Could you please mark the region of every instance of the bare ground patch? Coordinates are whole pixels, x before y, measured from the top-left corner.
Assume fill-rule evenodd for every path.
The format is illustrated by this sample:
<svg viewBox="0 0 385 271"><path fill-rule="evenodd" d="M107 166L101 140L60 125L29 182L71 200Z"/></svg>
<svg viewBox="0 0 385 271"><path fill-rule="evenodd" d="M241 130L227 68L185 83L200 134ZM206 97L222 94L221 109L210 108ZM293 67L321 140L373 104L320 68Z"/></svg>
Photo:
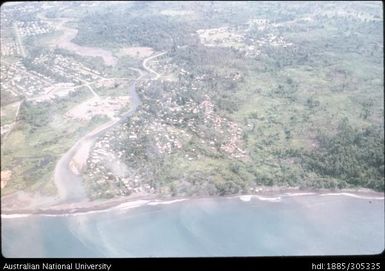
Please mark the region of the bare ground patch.
<svg viewBox="0 0 385 271"><path fill-rule="evenodd" d="M88 100L76 106L66 113L65 116L73 119L84 120L88 120L92 119L95 115L104 115L112 119L118 114L120 109L128 105L130 100L129 96L121 96L117 97L109 97L102 99L95 97Z"/></svg>
<svg viewBox="0 0 385 271"><path fill-rule="evenodd" d="M140 59L147 57L148 57L154 53L154 51L152 48L148 47L128 47L118 50L120 51L116 54L119 56L127 56Z"/></svg>
<svg viewBox="0 0 385 271"><path fill-rule="evenodd" d="M1 171L1 189L2 189L6 186L12 175L12 172L9 170L3 170L5 171Z"/></svg>

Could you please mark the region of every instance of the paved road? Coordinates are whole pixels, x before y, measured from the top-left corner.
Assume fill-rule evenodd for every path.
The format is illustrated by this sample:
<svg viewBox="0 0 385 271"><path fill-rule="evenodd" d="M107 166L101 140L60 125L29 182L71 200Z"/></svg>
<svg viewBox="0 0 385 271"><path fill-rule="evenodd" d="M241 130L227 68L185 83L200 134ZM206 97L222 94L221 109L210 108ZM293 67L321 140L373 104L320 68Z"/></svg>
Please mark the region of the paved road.
<svg viewBox="0 0 385 271"><path fill-rule="evenodd" d="M162 53L157 54L148 58L147 58L143 61L143 65L144 69L145 69L149 72L155 74L155 78L153 78L153 80L157 80L160 76L160 74L159 74L155 71L151 69L151 68L147 66L147 62L153 59L162 55L166 54L166 52L162 52Z"/></svg>
<svg viewBox="0 0 385 271"><path fill-rule="evenodd" d="M4 135L1 141L1 145L3 145L3 144L6 140L7 136L12 132L13 128L14 128L17 121L20 110L20 108L22 104L25 101L24 100L18 101L13 104L17 104L18 102L17 109L15 115L14 121L11 123L11 127L10 128Z"/></svg>
<svg viewBox="0 0 385 271"><path fill-rule="evenodd" d="M22 42L18 28L16 24L13 25L15 32L16 38L20 48L21 52L21 56L23 57L27 56L26 55L23 43Z"/></svg>

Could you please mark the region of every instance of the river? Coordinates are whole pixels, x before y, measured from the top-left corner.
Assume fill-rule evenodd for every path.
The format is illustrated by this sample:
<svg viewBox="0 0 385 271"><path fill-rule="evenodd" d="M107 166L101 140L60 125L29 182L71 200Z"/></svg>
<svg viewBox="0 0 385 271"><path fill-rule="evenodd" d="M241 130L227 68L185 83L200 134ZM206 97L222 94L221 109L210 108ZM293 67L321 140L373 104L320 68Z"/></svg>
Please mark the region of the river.
<svg viewBox="0 0 385 271"><path fill-rule="evenodd" d="M131 115L135 113L138 107L142 103L136 91L136 82L153 73L157 79L160 75L148 67L147 67L146 63L150 60L166 53L167 52L162 52L144 59L142 64L144 69L148 72L148 74L140 73L140 75L137 79L133 81L129 88L128 94L130 97L130 110L124 113L116 120L112 120L98 127L80 139L60 158L55 167L54 176L55 184L58 190L62 202L77 202L87 200L86 192L83 184L83 180L81 176L73 172L70 167L70 163L76 153L85 145L92 146L98 137L117 124L122 123L128 119Z"/></svg>
<svg viewBox="0 0 385 271"><path fill-rule="evenodd" d="M159 74L147 66L147 62L166 53L163 52L144 59L142 64L144 69L149 73L145 75L142 70L132 68L138 71L140 75L137 79L133 81L129 88L130 104L130 110L121 115L118 120L113 120L98 127L77 141L59 160L56 165L54 172L54 179L60 198L61 202L70 203L88 200L81 175L76 173L71 170L70 163L78 151L83 148L89 149L93 145L97 138L115 125L124 121L134 113L141 102L136 92L135 87L137 81L144 78L146 75L155 74L155 79L159 78ZM40 19L54 21L57 25L57 29L63 32L61 36L52 40L50 46L62 48L83 56L87 56L102 57L104 61L105 65L115 65L117 60L110 51L104 49L92 47L85 47L71 42L76 36L79 30L64 26L71 18L64 18L52 20L40 15Z"/></svg>
<svg viewBox="0 0 385 271"><path fill-rule="evenodd" d="M228 198L195 199L181 201L140 203L141 207L134 208L135 204L125 205L102 212L91 212L87 214L53 216L45 215L31 215L26 217L2 218L2 243L3 255L8 257L168 257L245 256L312 255L338 255L377 254L384 250L384 199L368 199L343 195L317 195L293 196L284 195L278 198L258 197L242 199L238 197Z"/></svg>
<svg viewBox="0 0 385 271"><path fill-rule="evenodd" d="M129 88L130 104L130 110L122 115L118 120L113 120L98 127L80 139L60 158L56 165L54 173L54 178L61 200L65 202L74 202L86 200L87 196L81 175L75 174L70 167L70 162L79 149L81 149L83 145L92 146L93 144L99 136L115 125L125 120L134 113L141 102L136 92L135 87L136 81L134 81Z"/></svg>

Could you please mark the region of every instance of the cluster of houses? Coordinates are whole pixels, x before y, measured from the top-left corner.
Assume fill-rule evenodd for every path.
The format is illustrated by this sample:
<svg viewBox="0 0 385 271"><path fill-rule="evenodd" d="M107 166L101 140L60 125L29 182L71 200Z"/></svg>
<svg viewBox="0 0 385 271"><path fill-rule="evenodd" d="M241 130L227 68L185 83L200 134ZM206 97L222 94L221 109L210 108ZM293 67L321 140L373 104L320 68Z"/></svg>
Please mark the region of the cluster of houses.
<svg viewBox="0 0 385 271"><path fill-rule="evenodd" d="M221 152L235 159L242 159L247 156L243 148L242 129L234 122L216 113L212 102L209 96L205 96L203 101L199 102L187 97L182 104L177 100L193 88L198 89L198 85L193 83L190 90L185 86L179 86L175 83L169 83L159 96L151 96L148 90L154 82L143 81L139 89L142 101L142 105L137 113L130 118L128 122L109 131L93 145L87 164L87 180L94 186L91 190L94 196L106 194L121 195L127 195L133 193L153 193L155 188L150 184L146 172L153 170L153 165L160 158L175 154L180 155L188 162L199 159L202 154L198 151L198 147L213 152ZM198 146L188 146L193 135L198 138ZM239 80L240 74L235 72L231 77ZM156 111L151 110L151 106L156 106ZM117 172L116 168L118 164L121 170ZM207 128L202 130L202 124ZM205 77L201 76L199 81Z"/></svg>
<svg viewBox="0 0 385 271"><path fill-rule="evenodd" d="M54 31L54 25L50 24L46 22L43 22L39 20L35 20L37 21L23 21L25 22L19 21L15 22L15 28L16 26L20 35L24 37L38 35L48 33Z"/></svg>
<svg viewBox="0 0 385 271"><path fill-rule="evenodd" d="M12 69L10 68L6 65L1 65L0 70L1 71L0 75L1 83L0 81L2 91L10 92L11 95L16 96L18 95L11 87L9 83L15 75L16 73L16 69Z"/></svg>
<svg viewBox="0 0 385 271"><path fill-rule="evenodd" d="M231 27L223 27L197 30L201 43L206 46L211 47L235 47L237 48L242 46L244 40L241 34L236 32Z"/></svg>
<svg viewBox="0 0 385 271"><path fill-rule="evenodd" d="M1 65L1 85L2 91L10 92L14 96L21 95L34 102L51 101L58 97L62 97L66 96L71 92L75 91L75 87L89 83L92 83L97 80L104 79L101 72L94 70L75 60L69 57L51 53L38 56L31 63L37 67L43 67L42 69L27 69L20 60L13 64L7 64ZM44 67L49 67L48 72Z"/></svg>
<svg viewBox="0 0 385 271"><path fill-rule="evenodd" d="M0 46L2 56L16 56L21 55L21 49L19 45L13 37L8 35L2 34L6 31L1 31L0 38L0 42L1 48Z"/></svg>
<svg viewBox="0 0 385 271"><path fill-rule="evenodd" d="M242 130L236 123L218 115L213 110L214 106L208 96L206 96L204 101L199 105L199 109L203 111L205 116L204 123L210 127L212 127L216 133L224 137L220 143L220 150L235 158L243 158L246 156L246 152L242 148ZM212 147L217 144L219 140L215 137L210 139L209 143ZM204 135L205 131L200 132Z"/></svg>
<svg viewBox="0 0 385 271"><path fill-rule="evenodd" d="M256 45L257 43L259 47L266 46L281 47L285 48L294 44L290 42L288 42L281 36L277 36L273 34L269 33L266 37L261 38L261 39L256 41Z"/></svg>
<svg viewBox="0 0 385 271"><path fill-rule="evenodd" d="M149 184L143 181L145 178L140 171L122 161L127 160L122 157L129 155L134 159L134 153L128 153L127 149L123 148L117 151L113 141L120 141L121 144L129 131L126 126L121 126L112 132L107 132L107 134L96 142L91 151L87 161L86 179L90 187L89 191L93 197L98 198L104 197L108 195L115 196L122 196L129 195L132 193L151 193L155 191ZM141 143L137 143L136 147L141 147ZM134 139L132 136L130 139Z"/></svg>
<svg viewBox="0 0 385 271"><path fill-rule="evenodd" d="M11 20L6 17L1 16L0 38L1 57L2 56L20 56L22 53L22 49L17 41L15 36L14 35L14 28L12 25Z"/></svg>
<svg viewBox="0 0 385 271"><path fill-rule="evenodd" d="M350 19L364 21L370 22L373 21L382 21L383 19L381 15L382 15L382 13L378 13L378 15L374 15L369 13L362 10L362 12L358 12L355 10L351 10L347 9L343 10L339 9L335 8L337 9L324 10L320 10L318 14L317 13L318 16L337 17L349 18Z"/></svg>
<svg viewBox="0 0 385 271"><path fill-rule="evenodd" d="M269 20L265 19L252 19L248 21L248 31L252 30L253 28L257 28L257 30L261 31L265 30L268 26L269 22Z"/></svg>
<svg viewBox="0 0 385 271"><path fill-rule="evenodd" d="M21 61L11 64L4 62L1 66L1 85L2 91L8 92L14 96L21 95L34 102L50 101L58 97L65 96L69 93L75 90L73 86L93 82L99 79L104 79L99 71L90 68L71 57L55 53L56 52L52 51L46 54L42 54L33 59L29 65L25 66ZM2 25L1 30L1 56L24 56L25 50L21 48L23 37L47 33L53 31L54 26L48 23L39 20L29 21L16 21L11 18L12 14L8 12L4 11L1 20ZM16 5L13 8L14 12L18 10L22 12L27 12L34 9L28 6Z"/></svg>
<svg viewBox="0 0 385 271"><path fill-rule="evenodd" d="M209 47L231 47L242 52L248 57L254 57L260 55L261 51L264 47L287 47L293 45L293 44L287 41L281 36L268 33L269 27L275 27L266 19L253 19L243 26L239 27L231 27L225 26L217 28L205 29L201 29L197 31L202 44ZM260 31L262 36L257 38L253 38L252 30Z"/></svg>
<svg viewBox="0 0 385 271"><path fill-rule="evenodd" d="M11 13L24 14L31 14L35 12L36 12L36 4L32 3L20 2L16 3L12 3L12 8L8 7L7 9L2 9L3 16L9 16L13 14ZM7 4L11 4L10 2Z"/></svg>
<svg viewBox="0 0 385 271"><path fill-rule="evenodd" d="M38 95L44 94L44 89L51 86L56 82L51 78L35 71L31 71L26 69L23 64L19 61L14 64L10 65L2 65L1 69L2 75L2 81L1 83L2 91L8 91L14 95L19 94L20 93L28 98Z"/></svg>
<svg viewBox="0 0 385 271"><path fill-rule="evenodd" d="M182 148L182 142L187 140L190 136L184 131L163 123L161 117L147 118L148 114L144 112L141 117L137 116L133 116L127 124L120 126L109 132L94 145L90 153L87 165L87 177L95 188L90 191L96 196L105 193L112 193L115 195L127 195L133 193L150 193L154 192L154 187L149 184L143 173L146 171L146 165L139 162L141 156L145 153L147 147L154 156L171 154L174 150ZM117 172L115 168L120 163L120 170ZM135 169L130 169L130 163L127 161L132 161L132 167ZM105 161L110 161L114 160L113 164Z"/></svg>
<svg viewBox="0 0 385 271"><path fill-rule="evenodd" d="M58 54L50 53L52 54L42 55L34 59L32 63L44 66L49 66L52 73L53 73L71 82L79 84L84 83L85 80L91 82L98 79L102 78L102 73L94 69L92 69L77 61L71 57L65 56Z"/></svg>

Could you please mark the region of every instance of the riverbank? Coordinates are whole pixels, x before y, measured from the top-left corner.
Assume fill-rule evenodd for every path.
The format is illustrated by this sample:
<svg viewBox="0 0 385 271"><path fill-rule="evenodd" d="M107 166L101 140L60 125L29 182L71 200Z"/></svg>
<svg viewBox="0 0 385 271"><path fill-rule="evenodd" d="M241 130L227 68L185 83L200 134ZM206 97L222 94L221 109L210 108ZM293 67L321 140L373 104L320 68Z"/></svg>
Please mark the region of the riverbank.
<svg viewBox="0 0 385 271"><path fill-rule="evenodd" d="M296 187L258 187L256 192L252 194L241 194L221 196L202 196L180 197L168 197L151 194L136 194L126 197L122 197L110 199L90 201L86 200L81 202L56 204L45 208L40 208L8 209L2 210L1 214L2 218L12 218L23 217L33 215L59 216L82 215L100 212L106 212L113 209L130 209L148 205L152 206L155 205L170 204L183 201L197 199L234 198L238 198L242 201L249 201L254 198L263 201L278 202L287 197L318 196L341 196L358 198L369 201L376 200L384 200L384 193L374 191L369 189L361 188L353 189L331 190L324 189L318 190L304 189L300 189Z"/></svg>

